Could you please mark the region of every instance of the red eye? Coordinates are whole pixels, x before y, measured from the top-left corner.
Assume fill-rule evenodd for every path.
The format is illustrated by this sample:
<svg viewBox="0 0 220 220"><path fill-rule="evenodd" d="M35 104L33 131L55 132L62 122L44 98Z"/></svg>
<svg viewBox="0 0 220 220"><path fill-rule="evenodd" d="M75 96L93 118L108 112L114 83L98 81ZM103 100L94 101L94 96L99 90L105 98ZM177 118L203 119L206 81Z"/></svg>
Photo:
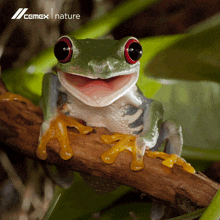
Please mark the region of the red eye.
<svg viewBox="0 0 220 220"><path fill-rule="evenodd" d="M71 59L73 51L72 50L72 44L71 40L67 37L64 37L60 38L57 42L54 47L54 54L58 61L62 63L68 63Z"/></svg>
<svg viewBox="0 0 220 220"><path fill-rule="evenodd" d="M142 54L142 48L140 44L136 39L132 38L133 39L129 39L125 45L125 47L124 54L127 62L131 64L134 64L135 63L141 58Z"/></svg>

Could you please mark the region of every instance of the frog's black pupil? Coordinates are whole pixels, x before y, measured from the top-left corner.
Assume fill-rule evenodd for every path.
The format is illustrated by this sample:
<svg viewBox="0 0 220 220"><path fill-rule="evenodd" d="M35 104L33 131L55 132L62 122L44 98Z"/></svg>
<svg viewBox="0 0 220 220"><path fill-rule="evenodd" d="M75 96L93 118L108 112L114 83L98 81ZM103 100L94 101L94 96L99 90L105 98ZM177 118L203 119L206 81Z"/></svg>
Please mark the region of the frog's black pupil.
<svg viewBox="0 0 220 220"><path fill-rule="evenodd" d="M67 43L63 41L58 42L55 46L54 49L54 51L55 57L59 60L63 60L67 58L68 56L70 51L69 51L70 49Z"/></svg>
<svg viewBox="0 0 220 220"><path fill-rule="evenodd" d="M132 42L134 43L131 43L128 49L128 53L130 57L133 61L136 61L140 59L142 55L142 48L140 44L136 42Z"/></svg>

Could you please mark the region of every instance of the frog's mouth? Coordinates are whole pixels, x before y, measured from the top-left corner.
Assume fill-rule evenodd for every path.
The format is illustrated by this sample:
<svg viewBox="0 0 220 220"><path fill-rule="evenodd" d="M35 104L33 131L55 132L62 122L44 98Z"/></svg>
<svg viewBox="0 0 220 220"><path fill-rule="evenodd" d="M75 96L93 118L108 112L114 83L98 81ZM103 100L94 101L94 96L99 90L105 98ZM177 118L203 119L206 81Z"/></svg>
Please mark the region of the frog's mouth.
<svg viewBox="0 0 220 220"><path fill-rule="evenodd" d="M90 78L83 76L76 75L67 73L66 72L58 71L59 78L61 83L65 88L69 92L75 97L80 100L84 103L90 106L98 107L102 107L106 106L110 104L121 97L137 82L138 76L138 72L130 73L132 74L121 75L113 77L107 79L95 78Z"/></svg>

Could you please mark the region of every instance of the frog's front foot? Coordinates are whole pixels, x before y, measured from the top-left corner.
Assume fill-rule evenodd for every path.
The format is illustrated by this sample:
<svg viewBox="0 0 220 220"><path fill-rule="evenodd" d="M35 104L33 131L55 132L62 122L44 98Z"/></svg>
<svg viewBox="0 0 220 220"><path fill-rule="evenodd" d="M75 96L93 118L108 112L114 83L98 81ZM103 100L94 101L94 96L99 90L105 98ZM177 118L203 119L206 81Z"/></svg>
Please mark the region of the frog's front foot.
<svg viewBox="0 0 220 220"><path fill-rule="evenodd" d="M69 159L73 156L73 152L71 147L70 147L67 130L67 126L71 127L75 127L81 134L86 134L92 131L94 129L93 128L85 126L81 124L74 119L63 114L59 114L53 118L49 123L46 120L44 125L43 123L42 128L43 132L40 138L40 142L36 152L37 156L42 160L45 160L47 157L46 146L48 142L52 139L53 139L57 138L60 144L60 157L65 160Z"/></svg>
<svg viewBox="0 0 220 220"><path fill-rule="evenodd" d="M109 144L118 141L111 149L105 152L101 155L102 160L106 163L110 164L114 163L119 153L125 150L129 150L132 154L133 158L133 160L131 164L131 169L135 171L136 171L140 170L144 168L143 156L138 152L138 148L136 142L136 137L132 135L124 134L120 134L116 133L113 135L102 135L101 138L103 142L104 143Z"/></svg>
<svg viewBox="0 0 220 220"><path fill-rule="evenodd" d="M161 163L164 165L170 168L172 168L174 164L176 164L182 167L183 167L184 170L190 173L195 173L195 169L188 163L183 159L177 155L175 154L169 154L162 152L154 151L156 152L148 151L147 154L149 157L156 158L158 157L163 159L165 160Z"/></svg>

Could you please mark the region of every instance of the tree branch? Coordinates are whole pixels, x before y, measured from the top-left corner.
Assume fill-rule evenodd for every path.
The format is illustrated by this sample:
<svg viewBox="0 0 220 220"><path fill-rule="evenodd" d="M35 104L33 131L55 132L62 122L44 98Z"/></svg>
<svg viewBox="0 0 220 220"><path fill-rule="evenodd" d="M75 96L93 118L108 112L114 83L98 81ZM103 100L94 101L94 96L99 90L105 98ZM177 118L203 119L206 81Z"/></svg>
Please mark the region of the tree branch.
<svg viewBox="0 0 220 220"><path fill-rule="evenodd" d="M114 164L110 165L104 163L101 159L101 154L109 149L112 145L102 144L100 136L104 134L112 134L104 128L95 128L95 132L85 135L80 135L74 128L69 128L68 131L70 143L74 153L73 157L66 161L62 160L59 155L59 144L57 140L50 141L47 147L48 157L45 163L54 164L60 166L64 169L71 169L80 172L89 174L118 182L135 188L149 195L154 198L181 210L189 212L209 205L212 199L220 187L220 185L207 178L204 174L191 174L185 171L180 167L176 165L171 169L162 165L162 159L154 159L144 155L145 168L141 171L135 172L130 169L130 164L132 160L130 153L125 151L119 154ZM36 156L40 126L43 121L43 117L41 109L33 104L29 104L17 101L2 101L0 105L0 140L8 146L20 153L35 160L39 160ZM2 83L0 81L0 93L2 94L6 91Z"/></svg>

